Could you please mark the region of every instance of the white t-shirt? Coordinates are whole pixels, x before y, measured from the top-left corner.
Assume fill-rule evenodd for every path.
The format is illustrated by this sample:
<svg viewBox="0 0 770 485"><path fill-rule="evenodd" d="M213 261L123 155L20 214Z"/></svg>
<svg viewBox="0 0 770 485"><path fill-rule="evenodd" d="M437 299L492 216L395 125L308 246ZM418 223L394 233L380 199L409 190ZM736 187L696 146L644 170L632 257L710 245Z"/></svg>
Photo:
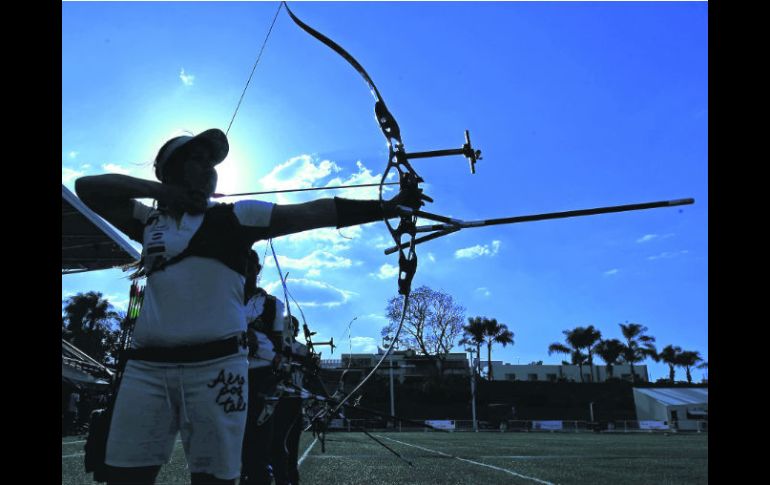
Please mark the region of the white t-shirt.
<svg viewBox="0 0 770 485"><path fill-rule="evenodd" d="M256 334L258 341L257 357L249 357L249 368L264 367L270 365L276 354L274 346L271 340L262 332L257 331ZM263 311L265 299L265 294L258 294L251 298L247 303L245 309L246 322L249 323L261 315ZM284 305L280 300L276 300L276 309L275 318L272 327L274 330L281 331L284 319Z"/></svg>
<svg viewBox="0 0 770 485"><path fill-rule="evenodd" d="M296 355L306 357L309 353L307 346L296 341L292 345L292 352ZM296 386L301 387L303 383L303 379L304 373L298 369L294 369L292 372L292 381Z"/></svg>
<svg viewBox="0 0 770 485"><path fill-rule="evenodd" d="M181 261L148 275L143 304L134 329L132 347L168 347L197 344L224 339L240 334L246 330L243 301L244 277L218 260L196 256L189 256ZM204 214L192 215L185 213L178 221L134 200L134 217L144 225L143 252L146 267L151 267L157 257L171 258L185 249L193 235L200 228ZM234 203L234 212L241 225L265 228L269 227L273 204L261 201L249 200Z"/></svg>

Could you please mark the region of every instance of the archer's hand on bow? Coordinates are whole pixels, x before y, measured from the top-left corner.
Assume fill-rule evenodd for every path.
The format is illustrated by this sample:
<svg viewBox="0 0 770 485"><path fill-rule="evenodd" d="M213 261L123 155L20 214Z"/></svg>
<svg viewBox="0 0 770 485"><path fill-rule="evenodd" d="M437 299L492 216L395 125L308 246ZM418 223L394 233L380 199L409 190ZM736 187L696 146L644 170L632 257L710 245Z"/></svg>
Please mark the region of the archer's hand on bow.
<svg viewBox="0 0 770 485"><path fill-rule="evenodd" d="M398 215L397 206L401 206L408 207L415 210L419 210L425 204L424 200L430 200L423 194L423 190L418 186L418 182L412 178L408 178L402 184L400 192L392 198L384 202L385 212L387 217L394 217Z"/></svg>

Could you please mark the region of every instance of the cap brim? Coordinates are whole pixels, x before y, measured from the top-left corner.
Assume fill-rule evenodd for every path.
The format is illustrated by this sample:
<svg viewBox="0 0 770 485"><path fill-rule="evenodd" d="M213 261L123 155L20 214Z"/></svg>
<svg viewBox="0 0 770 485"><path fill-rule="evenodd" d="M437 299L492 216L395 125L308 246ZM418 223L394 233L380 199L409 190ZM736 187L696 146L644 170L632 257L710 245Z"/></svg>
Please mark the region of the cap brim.
<svg viewBox="0 0 770 485"><path fill-rule="evenodd" d="M215 128L204 131L195 136L185 144L199 143L203 143L210 148L215 165L218 164L224 160L228 154L229 150L229 143L225 134L220 130Z"/></svg>

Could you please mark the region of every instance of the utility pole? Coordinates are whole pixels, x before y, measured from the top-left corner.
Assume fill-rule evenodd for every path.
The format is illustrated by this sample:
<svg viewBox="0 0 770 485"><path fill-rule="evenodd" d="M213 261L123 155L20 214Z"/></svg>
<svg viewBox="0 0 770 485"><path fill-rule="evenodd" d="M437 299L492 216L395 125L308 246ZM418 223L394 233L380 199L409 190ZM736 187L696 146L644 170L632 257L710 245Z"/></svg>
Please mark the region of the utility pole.
<svg viewBox="0 0 770 485"><path fill-rule="evenodd" d="M383 346L387 348L389 353L388 355L389 359L389 370L390 392L390 412L391 416L395 416L394 388L393 364L392 357L392 352L390 346L394 344L388 336L383 337ZM394 428L395 426L395 422L393 422Z"/></svg>
<svg viewBox="0 0 770 485"><path fill-rule="evenodd" d="M478 424L476 414L476 387L475 368L475 364L473 360L474 349L470 347L465 350L471 353L471 357L470 374L470 381L472 400L471 399L472 412L472 416L473 428L474 432L478 432Z"/></svg>
<svg viewBox="0 0 770 485"><path fill-rule="evenodd" d="M389 356L389 361L390 367L389 371L390 375L389 377L390 381L390 402L391 416L395 416L394 392L394 380L393 371L392 352ZM394 424L395 427L395 421Z"/></svg>

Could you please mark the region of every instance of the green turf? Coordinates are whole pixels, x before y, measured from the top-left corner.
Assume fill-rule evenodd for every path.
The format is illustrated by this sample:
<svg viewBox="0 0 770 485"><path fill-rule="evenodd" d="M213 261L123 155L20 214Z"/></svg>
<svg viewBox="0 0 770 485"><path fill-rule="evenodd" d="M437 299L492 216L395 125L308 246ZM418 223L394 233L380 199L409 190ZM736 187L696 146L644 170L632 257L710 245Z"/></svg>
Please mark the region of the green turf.
<svg viewBox="0 0 770 485"><path fill-rule="evenodd" d="M707 434L604 434L582 433L443 433L429 432L379 433L375 435L415 465L410 466L361 433L328 433L326 443L326 454L321 452L320 442L316 442L300 466L302 484L360 484L375 485L420 484L531 484L543 483L607 485L674 485L706 484L708 480L707 466L708 448ZM83 471L82 455L68 456L81 452L83 443L72 442L72 438L62 442L62 457L63 484L94 484ZM185 484L188 480L181 443L177 443L172 460L161 469L157 484ZM313 441L313 437L305 433L300 444L300 456ZM498 470L454 458L457 457L505 469ZM411 447L407 444L445 453L450 457Z"/></svg>

